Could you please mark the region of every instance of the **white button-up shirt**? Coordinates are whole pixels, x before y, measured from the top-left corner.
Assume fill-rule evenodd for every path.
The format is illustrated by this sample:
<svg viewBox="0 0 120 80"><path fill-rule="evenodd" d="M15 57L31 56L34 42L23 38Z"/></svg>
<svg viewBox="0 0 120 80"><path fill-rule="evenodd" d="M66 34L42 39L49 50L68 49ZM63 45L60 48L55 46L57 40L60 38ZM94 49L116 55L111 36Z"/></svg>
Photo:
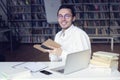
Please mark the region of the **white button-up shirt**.
<svg viewBox="0 0 120 80"><path fill-rule="evenodd" d="M73 53L74 52L81 51L89 49L91 49L90 39L89 38L85 31L84 31L81 29L73 25L71 25L68 29L64 31L64 34L62 30L57 33L55 37L55 42L59 43L60 44L63 51L62 52L61 56L57 56L53 54L50 54L49 57L51 61L62 61L60 60L65 61L66 59L67 54Z"/></svg>

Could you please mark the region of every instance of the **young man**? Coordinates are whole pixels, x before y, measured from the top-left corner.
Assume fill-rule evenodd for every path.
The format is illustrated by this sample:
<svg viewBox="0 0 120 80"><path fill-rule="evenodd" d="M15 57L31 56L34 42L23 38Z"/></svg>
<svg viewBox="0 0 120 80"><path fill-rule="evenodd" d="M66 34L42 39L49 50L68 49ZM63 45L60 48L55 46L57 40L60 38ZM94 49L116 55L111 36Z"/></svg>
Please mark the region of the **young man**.
<svg viewBox="0 0 120 80"><path fill-rule="evenodd" d="M81 29L73 25L73 23L75 20L75 15L74 8L72 6L68 5L61 5L59 9L58 10L57 16L58 18L58 22L60 26L63 29L57 33L55 37L55 42L59 43L61 46L61 48L53 48L52 46L53 50L49 50L48 53L49 51L49 57L51 61L65 61L66 59L67 54L73 53L74 52L81 51L89 49L91 49L91 46L89 38L87 34Z"/></svg>

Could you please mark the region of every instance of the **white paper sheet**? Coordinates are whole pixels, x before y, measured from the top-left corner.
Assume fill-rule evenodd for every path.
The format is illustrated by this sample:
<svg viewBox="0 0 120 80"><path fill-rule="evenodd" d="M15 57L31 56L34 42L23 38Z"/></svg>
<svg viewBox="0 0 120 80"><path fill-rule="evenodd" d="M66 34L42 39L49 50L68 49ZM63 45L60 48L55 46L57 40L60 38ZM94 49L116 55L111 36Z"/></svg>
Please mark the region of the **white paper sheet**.
<svg viewBox="0 0 120 80"><path fill-rule="evenodd" d="M35 72L39 71L48 67L49 66L45 64L40 62L26 62L26 63L19 65L19 63L15 65L15 68L21 68L22 67L31 71L31 72ZM19 66L16 66L17 65Z"/></svg>

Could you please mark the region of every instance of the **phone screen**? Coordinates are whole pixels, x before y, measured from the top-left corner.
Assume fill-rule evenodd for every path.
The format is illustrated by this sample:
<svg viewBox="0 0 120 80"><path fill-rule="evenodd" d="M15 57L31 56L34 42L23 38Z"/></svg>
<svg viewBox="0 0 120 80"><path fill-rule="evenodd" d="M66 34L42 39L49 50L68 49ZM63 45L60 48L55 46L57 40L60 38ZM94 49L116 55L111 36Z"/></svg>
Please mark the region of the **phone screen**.
<svg viewBox="0 0 120 80"><path fill-rule="evenodd" d="M50 72L45 70L41 70L43 71L39 71L42 73L48 75L53 74Z"/></svg>

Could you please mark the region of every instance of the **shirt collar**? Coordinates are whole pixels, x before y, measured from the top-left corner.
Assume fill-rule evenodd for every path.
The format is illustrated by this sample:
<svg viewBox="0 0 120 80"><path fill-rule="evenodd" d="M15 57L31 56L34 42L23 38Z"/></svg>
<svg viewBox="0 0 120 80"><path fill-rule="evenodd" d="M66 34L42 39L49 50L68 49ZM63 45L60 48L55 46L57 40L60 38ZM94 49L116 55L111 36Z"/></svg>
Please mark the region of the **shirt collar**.
<svg viewBox="0 0 120 80"><path fill-rule="evenodd" d="M65 34L65 35L71 32L71 31L74 26L73 23L70 27L63 32L63 29L61 32L61 36Z"/></svg>
<svg viewBox="0 0 120 80"><path fill-rule="evenodd" d="M69 28L64 31L65 34L71 31L74 26L73 27L73 23Z"/></svg>

